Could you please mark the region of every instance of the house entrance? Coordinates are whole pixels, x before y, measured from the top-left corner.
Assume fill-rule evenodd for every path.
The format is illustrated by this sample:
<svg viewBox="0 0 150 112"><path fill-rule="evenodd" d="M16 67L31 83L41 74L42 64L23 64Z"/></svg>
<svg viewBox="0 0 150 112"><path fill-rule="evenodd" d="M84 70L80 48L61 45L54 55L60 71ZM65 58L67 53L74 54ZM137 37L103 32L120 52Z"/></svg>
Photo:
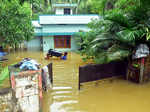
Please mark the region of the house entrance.
<svg viewBox="0 0 150 112"><path fill-rule="evenodd" d="M66 36L62 36L64 35L60 36L54 36L54 47L57 48L71 48L71 36L70 35Z"/></svg>

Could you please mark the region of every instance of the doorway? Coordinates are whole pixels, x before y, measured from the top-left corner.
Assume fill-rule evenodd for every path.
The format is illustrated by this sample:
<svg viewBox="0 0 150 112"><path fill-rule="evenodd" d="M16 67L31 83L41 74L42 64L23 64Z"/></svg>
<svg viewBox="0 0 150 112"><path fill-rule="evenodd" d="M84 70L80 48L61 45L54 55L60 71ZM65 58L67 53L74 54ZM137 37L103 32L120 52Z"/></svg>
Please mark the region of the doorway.
<svg viewBox="0 0 150 112"><path fill-rule="evenodd" d="M69 35L65 36L61 35L62 36L54 36L54 47L57 48L71 48L71 36Z"/></svg>

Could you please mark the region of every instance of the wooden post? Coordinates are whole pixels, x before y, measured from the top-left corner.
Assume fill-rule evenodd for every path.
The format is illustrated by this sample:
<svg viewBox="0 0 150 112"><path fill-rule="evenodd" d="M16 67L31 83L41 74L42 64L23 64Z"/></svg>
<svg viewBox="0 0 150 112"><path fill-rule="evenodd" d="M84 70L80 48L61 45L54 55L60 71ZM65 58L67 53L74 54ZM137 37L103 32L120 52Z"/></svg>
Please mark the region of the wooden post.
<svg viewBox="0 0 150 112"><path fill-rule="evenodd" d="M141 61L140 71L139 82L142 83L143 83L144 71L144 58L142 58Z"/></svg>
<svg viewBox="0 0 150 112"><path fill-rule="evenodd" d="M39 107L39 111L42 112L42 97L43 99L42 92L42 78L41 73L38 77L38 79L39 83L38 81L39 87L39 97L40 99L39 104L40 102Z"/></svg>
<svg viewBox="0 0 150 112"><path fill-rule="evenodd" d="M52 67L52 63L51 63L47 65L49 73L49 77L52 84L53 84L53 72Z"/></svg>
<svg viewBox="0 0 150 112"><path fill-rule="evenodd" d="M129 78L131 72L129 68L132 62L129 58L128 61L128 65L126 71L126 79L128 82Z"/></svg>
<svg viewBox="0 0 150 112"><path fill-rule="evenodd" d="M81 87L79 86L81 86L80 82L81 84L80 79L81 71L81 67L79 67L79 73L78 77L79 75L78 84L78 88L80 91Z"/></svg>
<svg viewBox="0 0 150 112"><path fill-rule="evenodd" d="M129 68L127 71L126 80L129 80L129 75L130 73Z"/></svg>

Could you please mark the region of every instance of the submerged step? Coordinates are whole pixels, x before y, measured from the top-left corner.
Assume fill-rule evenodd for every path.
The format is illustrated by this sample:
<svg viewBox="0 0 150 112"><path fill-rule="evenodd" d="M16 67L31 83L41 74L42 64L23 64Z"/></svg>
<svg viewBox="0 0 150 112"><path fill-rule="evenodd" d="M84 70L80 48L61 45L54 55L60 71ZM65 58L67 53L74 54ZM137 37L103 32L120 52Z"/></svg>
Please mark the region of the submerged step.
<svg viewBox="0 0 150 112"><path fill-rule="evenodd" d="M55 91L50 94L52 95L57 95L61 94L72 93L72 91Z"/></svg>
<svg viewBox="0 0 150 112"><path fill-rule="evenodd" d="M52 90L61 90L64 89L62 90L67 89L72 89L72 87L53 87Z"/></svg>
<svg viewBox="0 0 150 112"><path fill-rule="evenodd" d="M63 101L59 102L61 101L57 102L55 102L50 106L55 106L53 105L58 106L59 104L60 107L64 105L71 104L75 104L79 102L76 100L69 100L67 101Z"/></svg>
<svg viewBox="0 0 150 112"><path fill-rule="evenodd" d="M53 100L64 99L72 98L73 100L73 96L70 96L66 95L68 96L63 95L61 96L53 96Z"/></svg>

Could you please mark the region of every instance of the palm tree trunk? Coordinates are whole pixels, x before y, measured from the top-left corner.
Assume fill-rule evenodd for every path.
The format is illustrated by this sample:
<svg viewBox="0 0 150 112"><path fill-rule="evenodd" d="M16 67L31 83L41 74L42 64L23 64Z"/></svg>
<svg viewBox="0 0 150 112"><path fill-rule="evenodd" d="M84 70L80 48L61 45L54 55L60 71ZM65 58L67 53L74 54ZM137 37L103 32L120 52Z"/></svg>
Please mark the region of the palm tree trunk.
<svg viewBox="0 0 150 112"><path fill-rule="evenodd" d="M76 14L78 13L78 10L81 0L78 0L77 3Z"/></svg>
<svg viewBox="0 0 150 112"><path fill-rule="evenodd" d="M44 3L46 7L48 6L49 2L49 0L44 0Z"/></svg>
<svg viewBox="0 0 150 112"><path fill-rule="evenodd" d="M49 4L52 5L52 0L49 0Z"/></svg>

